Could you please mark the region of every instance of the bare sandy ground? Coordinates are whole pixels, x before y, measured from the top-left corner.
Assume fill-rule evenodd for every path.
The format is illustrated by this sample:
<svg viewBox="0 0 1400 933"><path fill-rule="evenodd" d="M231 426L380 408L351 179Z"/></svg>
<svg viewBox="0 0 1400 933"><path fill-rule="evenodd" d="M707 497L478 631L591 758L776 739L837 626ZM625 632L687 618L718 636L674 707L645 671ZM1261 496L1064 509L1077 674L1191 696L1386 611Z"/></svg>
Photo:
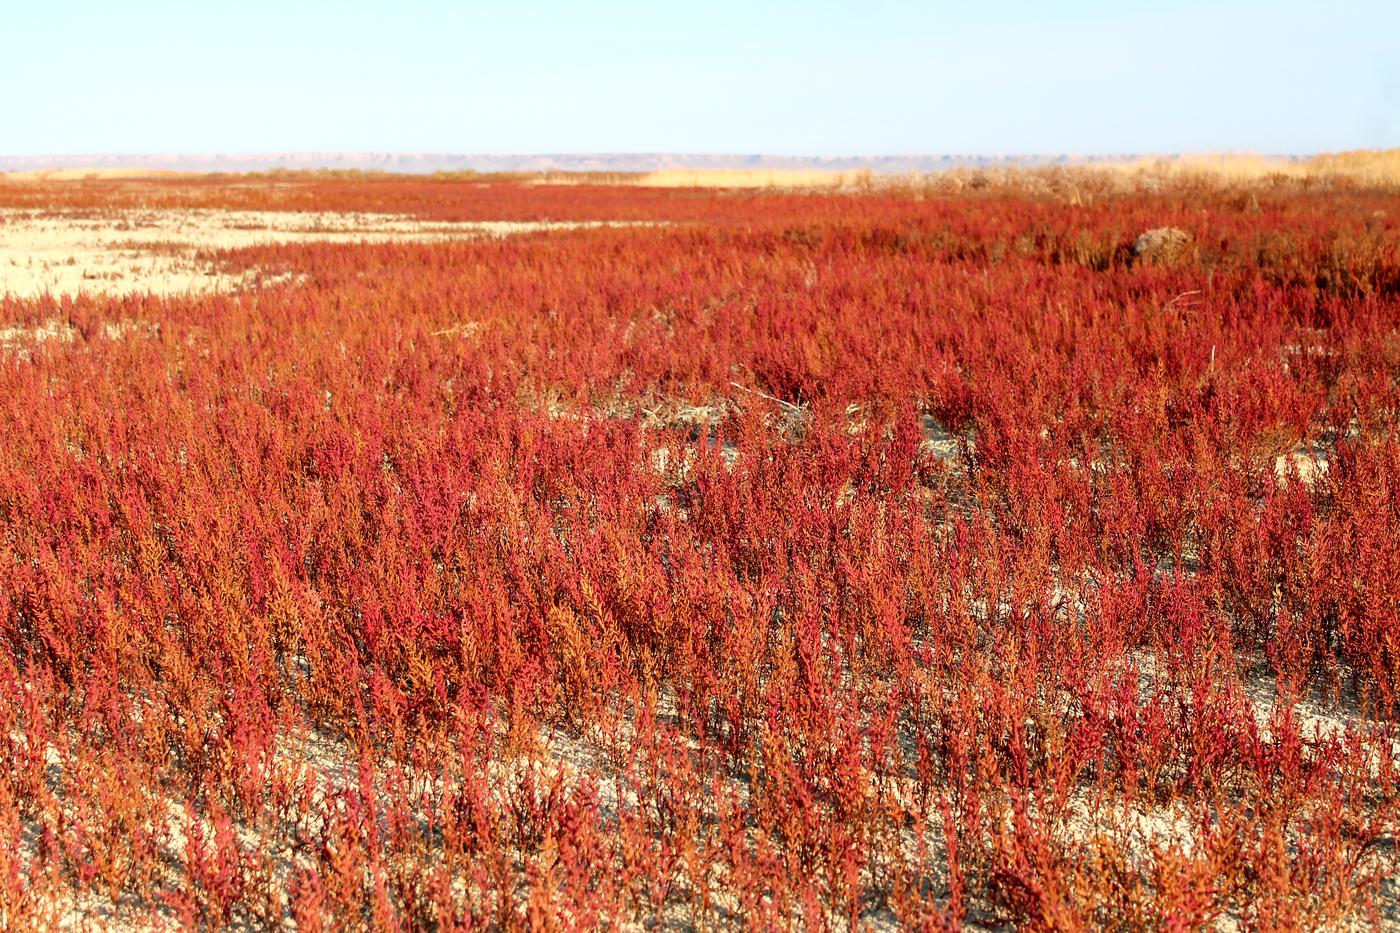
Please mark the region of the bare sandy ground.
<svg viewBox="0 0 1400 933"><path fill-rule="evenodd" d="M403 241L428 242L465 238L496 237L538 230L598 226L594 223L536 223L512 222L430 223L403 215L359 213L296 213L210 210L149 210L115 211L99 215L0 209L0 296L33 297L44 294L183 294L235 289L250 284L253 277L222 274L198 252L279 243L326 242L342 243Z"/></svg>

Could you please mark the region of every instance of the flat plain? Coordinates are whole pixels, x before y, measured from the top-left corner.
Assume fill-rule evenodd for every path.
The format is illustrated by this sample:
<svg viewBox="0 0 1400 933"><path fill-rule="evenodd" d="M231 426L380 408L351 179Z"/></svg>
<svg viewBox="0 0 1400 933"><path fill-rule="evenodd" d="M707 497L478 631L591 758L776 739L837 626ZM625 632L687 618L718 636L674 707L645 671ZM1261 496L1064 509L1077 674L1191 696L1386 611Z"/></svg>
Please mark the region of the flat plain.
<svg viewBox="0 0 1400 933"><path fill-rule="evenodd" d="M1186 166L951 173L923 178L643 177L335 174L0 177L0 927L11 929L921 928L1360 929L1400 924L1400 193L1377 157L1255 172Z"/></svg>

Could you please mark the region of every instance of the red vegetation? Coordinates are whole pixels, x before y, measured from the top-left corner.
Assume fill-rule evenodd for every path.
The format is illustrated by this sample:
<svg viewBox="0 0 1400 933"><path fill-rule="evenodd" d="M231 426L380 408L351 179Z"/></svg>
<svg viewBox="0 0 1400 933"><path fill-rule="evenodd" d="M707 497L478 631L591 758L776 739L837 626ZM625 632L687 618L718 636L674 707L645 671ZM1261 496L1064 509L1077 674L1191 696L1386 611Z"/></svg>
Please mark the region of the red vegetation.
<svg viewBox="0 0 1400 933"><path fill-rule="evenodd" d="M296 281L220 297L0 300L0 321L22 328L67 321L80 336L0 353L0 926L43 928L74 915L148 924L356 929L575 928L638 921L677 926L1191 928L1228 922L1265 929L1396 922L1400 788L1400 197L1375 193L1269 189L1103 197L1083 205L996 191L956 197L667 191L371 179L257 183L114 183L0 188L0 202L91 210L130 205L402 211L442 219L656 219L673 225L595 229L462 243L272 247L223 254L225 264L301 273ZM1169 266L1133 260L1135 236L1163 224L1191 232L1193 251Z"/></svg>

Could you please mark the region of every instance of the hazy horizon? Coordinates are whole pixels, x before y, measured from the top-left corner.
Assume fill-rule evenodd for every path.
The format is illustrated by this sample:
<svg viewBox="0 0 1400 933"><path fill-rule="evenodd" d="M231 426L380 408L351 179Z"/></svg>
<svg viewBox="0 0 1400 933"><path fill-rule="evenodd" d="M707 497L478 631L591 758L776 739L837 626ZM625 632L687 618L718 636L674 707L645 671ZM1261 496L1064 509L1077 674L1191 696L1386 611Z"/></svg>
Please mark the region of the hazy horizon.
<svg viewBox="0 0 1400 933"><path fill-rule="evenodd" d="M913 155L791 156L709 153L337 153L283 152L279 153L101 153L16 156L0 154L0 173L64 171L169 171L199 173L230 173L276 171L352 170L406 174L445 172L579 172L642 173L672 170L728 171L732 170L853 172L867 170L878 175L927 174L950 170L1003 167L1034 168L1051 166L1104 165L1181 158L1209 162L1218 154L1224 162L1236 155L1273 161L1302 161L1308 157L1291 154L1141 153L1099 154L941 154Z"/></svg>

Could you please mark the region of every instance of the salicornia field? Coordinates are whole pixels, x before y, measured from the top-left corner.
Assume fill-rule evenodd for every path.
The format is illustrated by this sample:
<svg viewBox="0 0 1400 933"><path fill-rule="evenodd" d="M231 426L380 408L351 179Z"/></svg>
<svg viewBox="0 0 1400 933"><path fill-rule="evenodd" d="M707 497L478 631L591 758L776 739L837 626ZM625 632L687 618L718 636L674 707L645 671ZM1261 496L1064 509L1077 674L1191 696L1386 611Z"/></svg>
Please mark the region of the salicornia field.
<svg viewBox="0 0 1400 933"><path fill-rule="evenodd" d="M205 257L263 284L205 295L0 297L0 928L403 930L642 928L1310 929L1400 922L1400 193L1293 181L1120 187L1051 175L964 185L870 185L860 191L729 191L497 179L295 176L0 184L0 207L78 217L151 208L386 212L433 220L611 221L610 225L438 242L265 245Z"/></svg>

